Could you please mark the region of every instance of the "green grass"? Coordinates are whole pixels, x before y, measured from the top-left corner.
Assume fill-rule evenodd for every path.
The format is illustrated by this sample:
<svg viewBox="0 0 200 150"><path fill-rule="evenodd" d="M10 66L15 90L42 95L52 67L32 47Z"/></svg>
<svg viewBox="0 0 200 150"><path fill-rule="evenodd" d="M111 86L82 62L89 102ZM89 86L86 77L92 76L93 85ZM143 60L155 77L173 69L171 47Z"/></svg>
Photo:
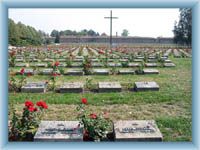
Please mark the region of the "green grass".
<svg viewBox="0 0 200 150"><path fill-rule="evenodd" d="M111 119L116 120L150 119L155 119L164 137L164 141L192 141L191 132L192 92L192 58L175 58L171 57L172 62L176 64L176 67L168 68L157 68L161 74L157 75L119 75L99 76L95 75L89 76L62 76L58 77L58 85L64 82L71 81L80 81L85 83L87 78L91 78L93 84L97 84L100 81L119 81L124 87L131 83L132 84L137 81L156 81L160 87L160 91L144 92L127 92L129 91L118 93L101 93L65 94L50 92L42 94L20 93L9 93L9 103L15 104L18 111L22 109L25 100L29 99L35 102L41 99L45 100L49 105L49 109L44 119L51 120L74 120L76 115L75 106L80 103L81 97L87 97L91 111L100 112L105 110L109 111ZM47 80L49 76L42 76L36 75L28 78L29 81L36 81Z"/></svg>

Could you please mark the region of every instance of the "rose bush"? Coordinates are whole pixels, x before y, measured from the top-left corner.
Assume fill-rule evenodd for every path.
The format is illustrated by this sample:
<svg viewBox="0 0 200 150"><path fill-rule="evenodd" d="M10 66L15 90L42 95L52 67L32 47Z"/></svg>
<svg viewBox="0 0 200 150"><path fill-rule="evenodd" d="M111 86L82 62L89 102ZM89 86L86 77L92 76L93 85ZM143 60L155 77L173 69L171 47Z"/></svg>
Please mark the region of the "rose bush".
<svg viewBox="0 0 200 150"><path fill-rule="evenodd" d="M41 100L36 103L36 107L33 102L29 100L26 100L24 104L24 109L23 107L22 115L17 114L16 111L12 105L11 111L12 115L11 113L12 118L10 123L9 134L9 140L12 141L32 141L33 139L33 137L36 132L44 112L44 109L48 109L47 103Z"/></svg>

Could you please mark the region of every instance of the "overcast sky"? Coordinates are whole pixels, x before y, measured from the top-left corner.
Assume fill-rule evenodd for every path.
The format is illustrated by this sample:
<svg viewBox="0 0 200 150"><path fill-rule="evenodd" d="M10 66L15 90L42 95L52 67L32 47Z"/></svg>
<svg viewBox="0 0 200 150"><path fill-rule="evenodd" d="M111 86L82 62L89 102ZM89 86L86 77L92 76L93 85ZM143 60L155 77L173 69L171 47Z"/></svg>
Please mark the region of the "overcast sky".
<svg viewBox="0 0 200 150"><path fill-rule="evenodd" d="M171 9L173 8L168 9L164 8L165 9L139 9L141 8L135 9L68 9L70 8L64 9L26 9L17 8L13 9L9 9L9 18L13 19L16 23L20 21L25 24L32 26L38 30L42 30L50 34L53 29L59 30L74 30L79 31L83 29L92 29L100 34L104 32L109 35L110 33L110 19L103 19L110 16L110 10L112 10L114 17L118 17L118 19L113 19L113 35L116 35L116 31L120 36L123 29L127 29L129 32L129 36L157 37L161 36L166 37L173 37L173 33L172 31L174 26L174 22L179 20L179 9Z"/></svg>

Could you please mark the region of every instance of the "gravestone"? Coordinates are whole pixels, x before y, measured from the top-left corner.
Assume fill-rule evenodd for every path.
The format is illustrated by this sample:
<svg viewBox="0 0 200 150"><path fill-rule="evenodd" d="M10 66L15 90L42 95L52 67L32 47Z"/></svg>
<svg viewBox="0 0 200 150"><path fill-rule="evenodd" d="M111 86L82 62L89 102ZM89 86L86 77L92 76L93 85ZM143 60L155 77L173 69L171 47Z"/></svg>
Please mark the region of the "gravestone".
<svg viewBox="0 0 200 150"><path fill-rule="evenodd" d="M115 141L162 141L163 139L162 133L161 133L154 120L133 120L129 121L118 121L114 123L115 139Z"/></svg>
<svg viewBox="0 0 200 150"><path fill-rule="evenodd" d="M26 69L28 68L24 69L24 74L26 74L27 76L27 74L31 75L35 74L34 73L33 69Z"/></svg>
<svg viewBox="0 0 200 150"><path fill-rule="evenodd" d="M151 63L152 62L157 62L157 59L149 59L146 61Z"/></svg>
<svg viewBox="0 0 200 150"><path fill-rule="evenodd" d="M145 67L157 67L157 63L145 63Z"/></svg>
<svg viewBox="0 0 200 150"><path fill-rule="evenodd" d="M125 75L128 74L134 74L136 72L134 70L128 69L120 69L119 72L119 74Z"/></svg>
<svg viewBox="0 0 200 150"><path fill-rule="evenodd" d="M65 67L67 65L63 63L61 63L57 66L60 67Z"/></svg>
<svg viewBox="0 0 200 150"><path fill-rule="evenodd" d="M129 62L128 67L139 67L141 65L138 63L130 63Z"/></svg>
<svg viewBox="0 0 200 150"><path fill-rule="evenodd" d="M142 56L138 55L137 57L136 55L136 59L144 59L144 56Z"/></svg>
<svg viewBox="0 0 200 150"><path fill-rule="evenodd" d="M83 83L79 82L68 82L64 83L64 84L60 86L60 93L79 93L83 92Z"/></svg>
<svg viewBox="0 0 200 150"><path fill-rule="evenodd" d="M51 68L45 68L47 69L43 69L42 72L43 75L51 75L53 71L53 69Z"/></svg>
<svg viewBox="0 0 200 150"><path fill-rule="evenodd" d="M109 75L109 70L107 69L93 69L92 71L94 75Z"/></svg>
<svg viewBox="0 0 200 150"><path fill-rule="evenodd" d="M65 73L65 75L83 75L83 71L79 69L68 69Z"/></svg>
<svg viewBox="0 0 200 150"><path fill-rule="evenodd" d="M118 82L99 82L98 86L99 90L99 92L121 92L122 88L120 83Z"/></svg>
<svg viewBox="0 0 200 150"><path fill-rule="evenodd" d="M156 59L156 56L149 56L148 59Z"/></svg>
<svg viewBox="0 0 200 150"><path fill-rule="evenodd" d="M35 65L38 67L47 67L47 64L43 63L39 63Z"/></svg>
<svg viewBox="0 0 200 150"><path fill-rule="evenodd" d="M66 62L66 59L58 59L59 62Z"/></svg>
<svg viewBox="0 0 200 150"><path fill-rule="evenodd" d="M15 59L15 62L24 62L24 59L22 58L19 58Z"/></svg>
<svg viewBox="0 0 200 150"><path fill-rule="evenodd" d="M27 85L22 86L21 91L27 93L45 93L46 91L46 87L47 89L46 83L42 82L30 82L26 84Z"/></svg>
<svg viewBox="0 0 200 150"><path fill-rule="evenodd" d="M98 62L100 60L93 58L95 59L91 59L92 62Z"/></svg>
<svg viewBox="0 0 200 150"><path fill-rule="evenodd" d="M37 131L34 137L34 141L37 142L67 142L74 141L72 142L79 141L83 141L83 127L81 124L79 127L79 121L41 121L41 122Z"/></svg>
<svg viewBox="0 0 200 150"><path fill-rule="evenodd" d="M72 62L71 67L82 67L82 63L78 62L74 63L73 64Z"/></svg>
<svg viewBox="0 0 200 150"><path fill-rule="evenodd" d="M158 91L159 89L159 85L155 82L135 82L135 83L134 87L136 91Z"/></svg>
<svg viewBox="0 0 200 150"><path fill-rule="evenodd" d="M16 62L15 67L28 67L30 65L26 63L17 63Z"/></svg>
<svg viewBox="0 0 200 150"><path fill-rule="evenodd" d="M121 67L121 63L108 63L108 67Z"/></svg>
<svg viewBox="0 0 200 150"><path fill-rule="evenodd" d="M103 67L103 64L101 63L94 62L90 64L92 65L90 66L95 67Z"/></svg>
<svg viewBox="0 0 200 150"><path fill-rule="evenodd" d="M172 63L172 61L168 59L164 60L165 63Z"/></svg>
<svg viewBox="0 0 200 150"><path fill-rule="evenodd" d="M144 60L142 59L134 59L133 62L142 62Z"/></svg>
<svg viewBox="0 0 200 150"><path fill-rule="evenodd" d="M174 67L177 66L173 63L164 63L164 67Z"/></svg>
<svg viewBox="0 0 200 150"><path fill-rule="evenodd" d="M75 58L74 60L73 58L73 62L83 62L83 59L79 59Z"/></svg>
<svg viewBox="0 0 200 150"><path fill-rule="evenodd" d="M53 62L55 60L47 58L42 61L46 62Z"/></svg>
<svg viewBox="0 0 200 150"><path fill-rule="evenodd" d="M143 73L146 74L159 74L159 71L156 69L143 69Z"/></svg>

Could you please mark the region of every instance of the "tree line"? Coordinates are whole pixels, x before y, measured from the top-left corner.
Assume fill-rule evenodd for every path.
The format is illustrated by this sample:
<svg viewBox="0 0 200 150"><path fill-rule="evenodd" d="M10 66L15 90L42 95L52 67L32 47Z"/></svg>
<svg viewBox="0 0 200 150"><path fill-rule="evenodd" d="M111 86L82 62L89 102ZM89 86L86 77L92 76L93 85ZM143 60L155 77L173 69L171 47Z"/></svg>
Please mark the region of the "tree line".
<svg viewBox="0 0 200 150"><path fill-rule="evenodd" d="M8 19L8 40L10 45L16 46L20 46L35 45L35 46L40 45L45 42L45 38L44 37L48 35L44 32L40 30L38 31L34 28L30 26L27 26L20 22L16 23L11 19Z"/></svg>

